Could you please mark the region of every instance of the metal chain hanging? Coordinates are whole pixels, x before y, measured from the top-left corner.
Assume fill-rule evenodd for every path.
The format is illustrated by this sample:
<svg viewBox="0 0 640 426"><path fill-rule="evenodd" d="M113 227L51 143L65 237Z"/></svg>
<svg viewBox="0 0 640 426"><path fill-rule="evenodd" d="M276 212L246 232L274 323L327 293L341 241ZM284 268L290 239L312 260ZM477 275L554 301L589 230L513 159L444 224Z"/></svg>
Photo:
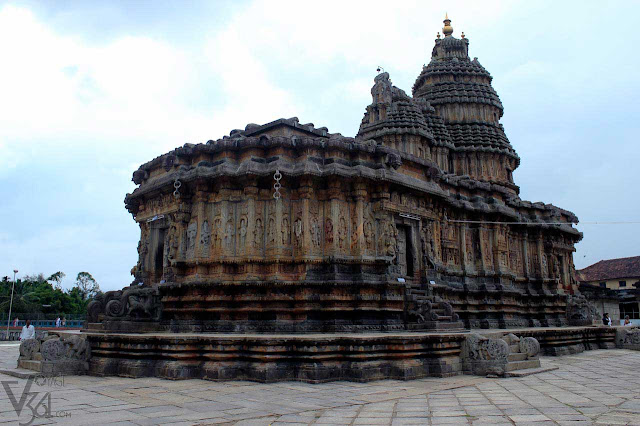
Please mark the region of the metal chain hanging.
<svg viewBox="0 0 640 426"><path fill-rule="evenodd" d="M274 187L275 193L274 191L273 197L278 201L281 197L280 189L281 187L280 180L282 179L282 175L279 170L280 169L276 169L274 176L275 184L274 182Z"/></svg>
<svg viewBox="0 0 640 426"><path fill-rule="evenodd" d="M176 178L173 185L175 189L173 193L174 198L178 199L180 198L180 194L179 189L181 186L182 185L178 178Z"/></svg>

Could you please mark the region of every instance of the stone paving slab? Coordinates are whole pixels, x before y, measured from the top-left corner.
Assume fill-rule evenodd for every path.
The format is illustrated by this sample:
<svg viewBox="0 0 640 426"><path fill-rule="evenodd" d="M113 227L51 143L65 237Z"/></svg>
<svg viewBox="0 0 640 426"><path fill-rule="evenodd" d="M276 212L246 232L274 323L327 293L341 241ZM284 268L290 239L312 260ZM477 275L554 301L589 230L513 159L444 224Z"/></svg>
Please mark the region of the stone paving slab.
<svg viewBox="0 0 640 426"><path fill-rule="evenodd" d="M35 419L34 424L103 425L196 425L217 424L232 425L470 425L589 425L640 425L640 352L624 350L597 350L569 356L542 358L543 368L555 369L531 376L495 379L471 376L462 376L404 381L387 380L367 383L341 382L314 384L287 382L268 384L237 381L231 382L213 382L201 380L171 381L153 378L134 379L115 377L69 376L58 382L37 380L32 383L31 392L37 392L37 402L49 392L53 417ZM0 424L14 424L31 420L31 410L25 407L18 415L4 387L0 385ZM0 367L14 368L18 353L18 345L0 345ZM18 402L28 380L0 374L0 381L7 383Z"/></svg>

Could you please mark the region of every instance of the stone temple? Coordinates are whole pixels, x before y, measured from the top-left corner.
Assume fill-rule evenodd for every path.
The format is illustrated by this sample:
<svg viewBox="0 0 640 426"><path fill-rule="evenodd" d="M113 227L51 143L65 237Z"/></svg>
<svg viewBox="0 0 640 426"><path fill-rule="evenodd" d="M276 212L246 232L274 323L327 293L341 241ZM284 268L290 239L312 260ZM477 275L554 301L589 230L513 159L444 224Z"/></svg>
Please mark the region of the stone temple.
<svg viewBox="0 0 640 426"><path fill-rule="evenodd" d="M140 226L139 261L132 271L135 282L124 290L108 293L89 305L92 357L91 368L95 374L156 375L178 377L326 380L338 378L409 377L456 373L462 338L454 330L566 326L591 321L587 306L578 301L572 254L582 235L572 225L578 222L575 214L552 205L521 200L512 174L521 162L499 122L504 110L488 71L468 54L469 39L454 37L449 18L444 21L443 38L438 34L429 62L417 76L410 95L393 85L387 72L377 74L358 133L351 138L294 118L279 119L263 125L249 124L218 140L185 145L143 164L132 176L138 187L125 198L126 207Z"/></svg>

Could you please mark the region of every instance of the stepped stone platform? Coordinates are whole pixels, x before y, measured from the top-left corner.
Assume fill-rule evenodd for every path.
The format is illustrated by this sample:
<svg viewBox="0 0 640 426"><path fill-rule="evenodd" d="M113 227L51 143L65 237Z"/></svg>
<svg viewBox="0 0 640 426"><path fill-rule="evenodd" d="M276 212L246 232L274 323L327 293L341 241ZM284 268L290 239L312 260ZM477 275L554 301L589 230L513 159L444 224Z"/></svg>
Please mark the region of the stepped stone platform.
<svg viewBox="0 0 640 426"><path fill-rule="evenodd" d="M465 368L464 344L472 335L487 340L509 339L512 331L522 339L533 336L540 342L539 353L549 355L560 355L595 349L615 348L616 327L591 327L531 328L527 329L424 332L275 334L175 333L137 333L133 334L90 332L60 333L62 341L70 341L72 335L85 338L90 348L87 373L91 375L131 377L160 377L169 379L248 380L261 382L298 381L313 383L343 380L361 382L384 379L410 380L426 377L444 377L465 374L492 374L492 371L475 372ZM507 350L501 375L507 376L517 371L521 373L541 367L536 353L530 357L520 344L505 343ZM484 359L492 359L491 351L484 351Z"/></svg>

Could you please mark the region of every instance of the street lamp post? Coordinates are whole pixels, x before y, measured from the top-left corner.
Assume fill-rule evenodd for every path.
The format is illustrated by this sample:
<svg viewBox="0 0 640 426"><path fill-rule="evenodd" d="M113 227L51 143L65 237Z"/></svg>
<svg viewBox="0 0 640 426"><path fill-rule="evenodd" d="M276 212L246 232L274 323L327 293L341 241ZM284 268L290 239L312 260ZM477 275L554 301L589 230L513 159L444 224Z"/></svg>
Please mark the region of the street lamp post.
<svg viewBox="0 0 640 426"><path fill-rule="evenodd" d="M15 269L13 270L14 274L14 277L12 285L12 290L11 294L10 305L9 314L7 322L7 328L6 339L9 340L9 329L11 317L12 305L15 283L16 279L16 275L19 271Z"/></svg>

